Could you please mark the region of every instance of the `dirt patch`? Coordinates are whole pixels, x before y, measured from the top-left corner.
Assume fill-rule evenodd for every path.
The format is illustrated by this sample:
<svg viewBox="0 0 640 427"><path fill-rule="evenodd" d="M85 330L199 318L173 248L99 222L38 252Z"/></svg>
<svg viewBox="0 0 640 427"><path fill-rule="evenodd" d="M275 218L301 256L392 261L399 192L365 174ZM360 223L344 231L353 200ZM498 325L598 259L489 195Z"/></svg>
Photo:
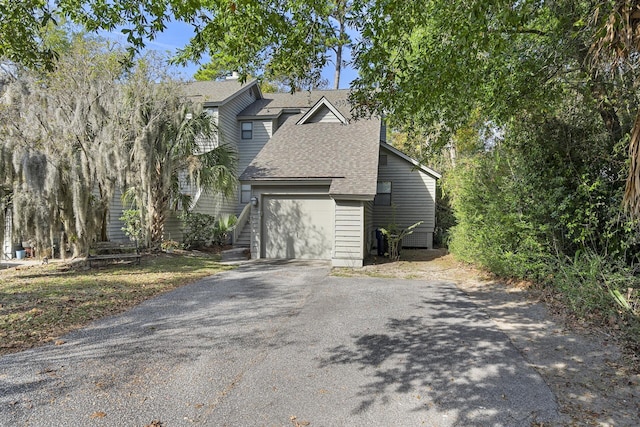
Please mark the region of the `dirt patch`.
<svg viewBox="0 0 640 427"><path fill-rule="evenodd" d="M357 276L386 277L453 282L493 319L498 328L507 335L513 344L523 356L541 375L555 395L566 420L560 425L579 426L640 426L640 376L629 367L613 337L603 329L581 326L573 321L568 321L566 314L551 311L540 300L537 293L524 283L506 285L479 271L459 263L443 250L404 250L401 261L391 262L384 258L373 257L360 269L335 269L333 274L340 276Z"/></svg>

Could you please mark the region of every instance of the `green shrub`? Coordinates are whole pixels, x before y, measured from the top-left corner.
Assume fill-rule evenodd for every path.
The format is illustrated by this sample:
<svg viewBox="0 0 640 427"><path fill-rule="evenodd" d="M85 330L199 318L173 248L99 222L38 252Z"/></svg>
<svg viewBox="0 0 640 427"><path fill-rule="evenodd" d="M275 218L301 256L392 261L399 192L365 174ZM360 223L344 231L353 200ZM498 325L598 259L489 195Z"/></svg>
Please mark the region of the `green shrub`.
<svg viewBox="0 0 640 427"><path fill-rule="evenodd" d="M121 228L125 235L129 237L131 241L140 242L143 237L143 232L141 214L138 209L131 209L129 210L124 210L122 215L119 219L123 222L125 226Z"/></svg>
<svg viewBox="0 0 640 427"><path fill-rule="evenodd" d="M640 286L633 267L639 263L638 222L627 217L620 208L627 168L624 151L600 131L595 118L588 112L577 107L549 117L525 117L506 128L504 139L489 149L460 160L454 169L447 172L445 185L457 222L450 230L449 250L460 259L477 264L500 276L527 279L542 283L558 292L568 308L580 316L619 316L637 319L640 312L638 293Z"/></svg>
<svg viewBox="0 0 640 427"><path fill-rule="evenodd" d="M211 215L192 212L185 212L180 215L180 218L183 224L184 229L183 240L185 247L190 248L194 248L201 247L212 244L215 239L216 234L215 227L215 217Z"/></svg>
<svg viewBox="0 0 640 427"><path fill-rule="evenodd" d="M214 243L219 245L223 245L229 243L230 235L233 231L237 223L237 217L234 215L228 215L226 216L222 216L216 221L214 229Z"/></svg>

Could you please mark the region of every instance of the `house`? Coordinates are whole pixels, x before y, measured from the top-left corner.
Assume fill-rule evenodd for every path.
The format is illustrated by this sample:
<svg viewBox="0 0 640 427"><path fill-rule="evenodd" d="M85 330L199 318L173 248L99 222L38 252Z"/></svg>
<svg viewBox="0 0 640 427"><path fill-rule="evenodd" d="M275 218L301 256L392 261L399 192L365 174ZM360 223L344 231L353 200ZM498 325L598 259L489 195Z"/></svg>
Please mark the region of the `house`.
<svg viewBox="0 0 640 427"><path fill-rule="evenodd" d="M205 151L221 142L230 144L237 150L239 183L235 196L227 199L196 189L185 189L193 196L191 210L216 216L234 214L239 217L232 243L250 248L252 258L320 259L331 261L333 266L359 267L376 245L375 230L393 222L402 228L423 221L403 242L404 247L432 248L435 223L435 184L440 175L386 143L384 123L378 118L353 120L347 90L262 94L256 80L243 84L236 80L187 83L183 95L201 104L218 126L218 135L201 148ZM107 234L110 241L126 240L120 219L123 209L120 194L116 194L111 206ZM181 222L172 214L165 223L165 238L182 240Z"/></svg>
<svg viewBox="0 0 640 427"><path fill-rule="evenodd" d="M220 140L234 145L238 151L240 184L235 200L224 201L219 198L201 196L194 210L215 214L234 213L239 217L234 243L250 247L252 258L320 259L331 260L333 266L361 267L364 259L376 245L375 228L386 227L393 221L401 227L424 221L404 242L404 246L432 248L435 223L435 184L440 175L386 143L384 124L377 118L353 120L347 90L303 92L292 94L262 94L256 81L243 85L233 80L220 82L191 82L186 91L188 96L203 103L218 123Z"/></svg>

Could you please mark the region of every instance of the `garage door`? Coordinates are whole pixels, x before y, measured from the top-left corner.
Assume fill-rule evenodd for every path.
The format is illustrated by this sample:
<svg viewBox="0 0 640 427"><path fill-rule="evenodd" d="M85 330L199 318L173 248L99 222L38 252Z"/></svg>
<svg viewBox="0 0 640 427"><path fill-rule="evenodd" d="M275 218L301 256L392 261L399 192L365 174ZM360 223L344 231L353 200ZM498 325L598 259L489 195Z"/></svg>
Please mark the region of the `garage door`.
<svg viewBox="0 0 640 427"><path fill-rule="evenodd" d="M301 197L265 196L262 201L263 217L262 236L263 234L262 257L292 259L296 258L309 259L331 259L331 255L333 243L333 228L334 206L333 201L327 197Z"/></svg>

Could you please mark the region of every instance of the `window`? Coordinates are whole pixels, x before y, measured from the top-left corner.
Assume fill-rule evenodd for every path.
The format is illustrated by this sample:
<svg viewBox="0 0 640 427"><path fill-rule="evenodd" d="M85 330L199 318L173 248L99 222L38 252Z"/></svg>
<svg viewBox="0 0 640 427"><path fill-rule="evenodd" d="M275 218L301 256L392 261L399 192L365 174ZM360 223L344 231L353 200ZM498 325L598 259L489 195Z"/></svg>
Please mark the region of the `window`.
<svg viewBox="0 0 640 427"><path fill-rule="evenodd" d="M251 122L242 122L241 125L241 139L245 140L248 139L252 139L253 123Z"/></svg>
<svg viewBox="0 0 640 427"><path fill-rule="evenodd" d="M377 183L377 193L374 200L374 205L387 206L391 206L391 193L392 183L389 181L381 181Z"/></svg>
<svg viewBox="0 0 640 427"><path fill-rule="evenodd" d="M247 203L250 201L251 197L251 185L243 184L241 185L240 198L240 202L243 203Z"/></svg>

